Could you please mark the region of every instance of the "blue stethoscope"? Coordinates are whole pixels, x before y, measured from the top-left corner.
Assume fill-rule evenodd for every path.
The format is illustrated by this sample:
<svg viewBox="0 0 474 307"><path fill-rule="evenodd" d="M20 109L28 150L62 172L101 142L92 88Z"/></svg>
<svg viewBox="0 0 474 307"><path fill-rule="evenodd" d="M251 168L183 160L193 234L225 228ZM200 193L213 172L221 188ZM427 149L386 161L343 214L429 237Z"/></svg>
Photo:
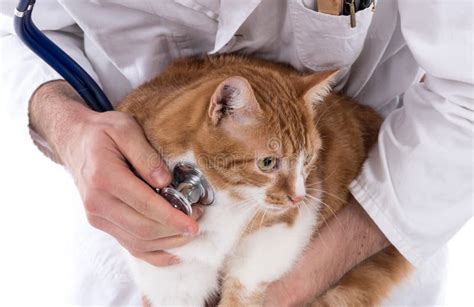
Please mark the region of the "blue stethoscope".
<svg viewBox="0 0 474 307"><path fill-rule="evenodd" d="M14 25L16 33L21 40L26 45L64 78L80 95L92 110L102 112L113 110L112 105L106 96L97 84L84 69L77 64L74 60L44 35L34 24L32 20L32 11L36 0L20 0L15 10Z"/></svg>
<svg viewBox="0 0 474 307"><path fill-rule="evenodd" d="M14 24L15 32L22 42L62 76L80 95L91 109L98 112L113 111L112 105L104 93L88 73L76 62L41 32L34 24L32 20L32 11L36 0L20 0L15 10ZM176 164L173 170L173 179L170 187L155 190L166 199L174 207L180 210L188 215L192 215L192 205L198 203L202 205L209 205L213 203L214 199L214 194L211 187L202 173L193 164L182 162Z"/></svg>

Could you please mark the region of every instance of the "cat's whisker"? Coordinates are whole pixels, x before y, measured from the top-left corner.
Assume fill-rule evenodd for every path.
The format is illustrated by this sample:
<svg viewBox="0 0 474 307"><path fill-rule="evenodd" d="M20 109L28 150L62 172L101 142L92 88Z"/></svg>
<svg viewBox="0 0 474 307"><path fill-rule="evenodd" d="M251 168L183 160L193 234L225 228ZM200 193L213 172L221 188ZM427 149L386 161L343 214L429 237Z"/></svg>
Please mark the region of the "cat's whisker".
<svg viewBox="0 0 474 307"><path fill-rule="evenodd" d="M306 199L302 201L301 205L309 209L311 209L311 206L316 207L316 204L312 203L308 203L306 200ZM315 208L318 209L320 208Z"/></svg>
<svg viewBox="0 0 474 307"><path fill-rule="evenodd" d="M320 199L317 198L311 195L308 195L308 197L317 201L330 211L330 212L334 217L336 222L338 222L342 227L342 221L341 223L337 216L334 210L326 203Z"/></svg>
<svg viewBox="0 0 474 307"><path fill-rule="evenodd" d="M321 219L323 224L324 223L327 227L329 225L327 219L323 216L318 214L318 219ZM318 231L320 227L315 229L313 236L317 235L320 239L321 237L321 235L319 231ZM327 249L329 245L327 244L325 240L322 240L322 243ZM305 205L309 205L309 204L305 202Z"/></svg>
<svg viewBox="0 0 474 307"><path fill-rule="evenodd" d="M258 212L260 209L260 205L259 207L258 202L254 201L253 201L249 203L248 207L248 211L254 212ZM246 212L247 214L247 211Z"/></svg>
<svg viewBox="0 0 474 307"><path fill-rule="evenodd" d="M306 184L307 187L315 186L318 185L318 186L323 182L330 178L333 175L337 173L335 169L334 171L333 171L328 175L324 178L320 180L319 180L316 182L310 184Z"/></svg>
<svg viewBox="0 0 474 307"><path fill-rule="evenodd" d="M243 212L242 212L245 216L250 211L255 211L259 209L258 202L252 197L250 198L244 199L244 200L233 204L233 207L239 206L243 208Z"/></svg>
<svg viewBox="0 0 474 307"><path fill-rule="evenodd" d="M247 229L243 229L242 232L243 234L248 229L253 229L254 226L257 221L256 216L254 215L251 220L251 222L248 226ZM255 209L256 212L261 211L262 211L262 208L256 204L252 206L252 209ZM262 218L263 220L263 217Z"/></svg>
<svg viewBox="0 0 474 307"><path fill-rule="evenodd" d="M334 194L321 189L313 188L307 188L307 190L310 190L323 193L334 198L343 202L344 203L348 202L347 201L347 198L346 200L341 198L338 196Z"/></svg>
<svg viewBox="0 0 474 307"><path fill-rule="evenodd" d="M310 195L307 195L308 199L304 199L308 201L307 204L308 206L312 206L318 208L319 199L311 195L311 198Z"/></svg>
<svg viewBox="0 0 474 307"><path fill-rule="evenodd" d="M313 237L316 235L321 238L320 232L318 230L320 229L318 228L314 230ZM322 219L324 224L327 225L328 225L327 220L322 216L318 215L318 219L320 218ZM325 240L322 240L322 244L326 247L324 248L328 248L328 245ZM304 205L309 207L310 205L304 199L303 203ZM313 203L310 204L314 205Z"/></svg>
<svg viewBox="0 0 474 307"><path fill-rule="evenodd" d="M302 202L297 204L297 209L300 210L301 208L301 206L304 202L304 198Z"/></svg>
<svg viewBox="0 0 474 307"><path fill-rule="evenodd" d="M250 201L252 201L251 206L249 206L249 210L253 210L257 211L262 209L261 208L258 204L258 201L252 197L251 196ZM253 229L254 223L255 225L256 219L254 218L253 217L251 223L248 228L251 229ZM245 229L241 231L244 232L245 232Z"/></svg>
<svg viewBox="0 0 474 307"><path fill-rule="evenodd" d="M262 219L261 217L259 228L262 227L263 223L264 223L264 219L266 215L267 211L266 207L263 212Z"/></svg>
<svg viewBox="0 0 474 307"><path fill-rule="evenodd" d="M320 181L316 182L309 184L304 185L307 187L312 187L318 185L319 185Z"/></svg>
<svg viewBox="0 0 474 307"><path fill-rule="evenodd" d="M248 227L248 229L253 229L255 222L255 221L256 220L254 216L251 221L251 223ZM246 230L247 229L243 229L242 232L245 232Z"/></svg>
<svg viewBox="0 0 474 307"><path fill-rule="evenodd" d="M303 208L307 208L310 209L310 208L307 204L305 200L305 198L299 205L298 203L298 207L299 209L303 207Z"/></svg>
<svg viewBox="0 0 474 307"><path fill-rule="evenodd" d="M321 199L313 195L309 194L308 195L307 193L306 198L313 200L315 200L319 202L320 200Z"/></svg>
<svg viewBox="0 0 474 307"><path fill-rule="evenodd" d="M332 172L324 178L318 181L317 184L319 184L325 181L331 177L332 175L336 174L336 170L335 170Z"/></svg>

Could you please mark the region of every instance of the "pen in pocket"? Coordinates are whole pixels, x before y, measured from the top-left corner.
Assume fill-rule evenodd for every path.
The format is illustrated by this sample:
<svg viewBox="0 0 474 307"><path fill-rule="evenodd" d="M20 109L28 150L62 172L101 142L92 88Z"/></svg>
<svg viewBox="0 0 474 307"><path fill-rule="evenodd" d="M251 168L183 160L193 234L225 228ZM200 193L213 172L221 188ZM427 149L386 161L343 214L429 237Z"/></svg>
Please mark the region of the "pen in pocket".
<svg viewBox="0 0 474 307"><path fill-rule="evenodd" d="M353 28L357 26L356 17L356 12L369 8L372 3L375 8L375 0L315 0L315 10L319 12L334 15L344 15L349 16L350 24Z"/></svg>

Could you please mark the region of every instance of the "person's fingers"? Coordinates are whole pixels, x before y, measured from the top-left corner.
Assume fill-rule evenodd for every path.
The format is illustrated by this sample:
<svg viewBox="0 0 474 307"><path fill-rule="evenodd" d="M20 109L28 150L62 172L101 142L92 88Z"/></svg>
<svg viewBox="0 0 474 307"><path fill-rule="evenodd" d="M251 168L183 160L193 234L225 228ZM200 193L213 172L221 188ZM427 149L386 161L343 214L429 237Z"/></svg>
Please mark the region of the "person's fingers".
<svg viewBox="0 0 474 307"><path fill-rule="evenodd" d="M144 296L142 296L142 306L145 307L152 307L151 304L148 299Z"/></svg>
<svg viewBox="0 0 474 307"><path fill-rule="evenodd" d="M125 231L113 223L99 216L87 216L91 225L111 235L119 241L122 246L123 246L132 253L143 253L160 251L173 248L180 247L193 240L195 238L188 236L174 236L152 240L144 240L138 239Z"/></svg>
<svg viewBox="0 0 474 307"><path fill-rule="evenodd" d="M192 208L192 213L191 218L197 221L198 221L204 212L204 210L203 206L199 205L193 205Z"/></svg>
<svg viewBox="0 0 474 307"><path fill-rule="evenodd" d="M168 266L178 264L180 263L180 259L178 257L162 251L156 251L154 252L147 252L143 253L139 252L136 253L132 252L130 253L135 257L147 262L152 265L160 267Z"/></svg>
<svg viewBox="0 0 474 307"><path fill-rule="evenodd" d="M95 214L104 218L118 226L123 230L135 237L142 240L152 240L177 235L181 233L174 229L163 225L144 216L120 200L109 195L105 196L98 196L97 201L103 204L101 212L95 212Z"/></svg>
<svg viewBox="0 0 474 307"><path fill-rule="evenodd" d="M174 208L164 199L148 186L139 179L124 165L117 167L113 176L110 180L109 187L110 191L113 195L121 200L143 215L166 226L172 228L180 233L195 234L198 232L198 226L195 220L189 217L182 212Z"/></svg>
<svg viewBox="0 0 474 307"><path fill-rule="evenodd" d="M161 251L165 250L180 247L190 242L195 238L188 236L184 236L182 235L169 237L158 239L152 241L148 241L136 240L135 238L129 237L125 234L124 237L126 237L125 240L129 240L128 242L120 240L119 242L123 245L127 247L128 250L137 253L143 253Z"/></svg>
<svg viewBox="0 0 474 307"><path fill-rule="evenodd" d="M118 148L127 160L144 180L148 182L152 186L162 188L168 185L171 180L171 176L167 166L162 160L160 155L151 145L146 138L141 127L138 124L133 118L123 118L114 129L110 131L112 138L118 146Z"/></svg>
<svg viewBox="0 0 474 307"><path fill-rule="evenodd" d="M142 247L135 250L139 251L151 252L159 250L166 250L183 246L187 244L196 238L191 236L178 235L159 239L150 242L144 241Z"/></svg>

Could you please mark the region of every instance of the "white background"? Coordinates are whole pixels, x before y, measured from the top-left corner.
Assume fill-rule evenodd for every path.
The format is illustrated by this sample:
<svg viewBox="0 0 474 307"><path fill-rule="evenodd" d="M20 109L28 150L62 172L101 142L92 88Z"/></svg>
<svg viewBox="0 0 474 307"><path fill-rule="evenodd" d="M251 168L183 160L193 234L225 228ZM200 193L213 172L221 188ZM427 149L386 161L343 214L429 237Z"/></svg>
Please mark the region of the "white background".
<svg viewBox="0 0 474 307"><path fill-rule="evenodd" d="M62 167L51 162L40 153L28 139L26 126L18 119L10 120L0 106L0 245L0 306L67 306L68 295L74 284L72 254L74 250L73 231L75 220L84 218L78 195L71 180ZM474 287L473 283L474 271L474 221L472 220L449 242L450 260L447 279L446 306L474 306Z"/></svg>

